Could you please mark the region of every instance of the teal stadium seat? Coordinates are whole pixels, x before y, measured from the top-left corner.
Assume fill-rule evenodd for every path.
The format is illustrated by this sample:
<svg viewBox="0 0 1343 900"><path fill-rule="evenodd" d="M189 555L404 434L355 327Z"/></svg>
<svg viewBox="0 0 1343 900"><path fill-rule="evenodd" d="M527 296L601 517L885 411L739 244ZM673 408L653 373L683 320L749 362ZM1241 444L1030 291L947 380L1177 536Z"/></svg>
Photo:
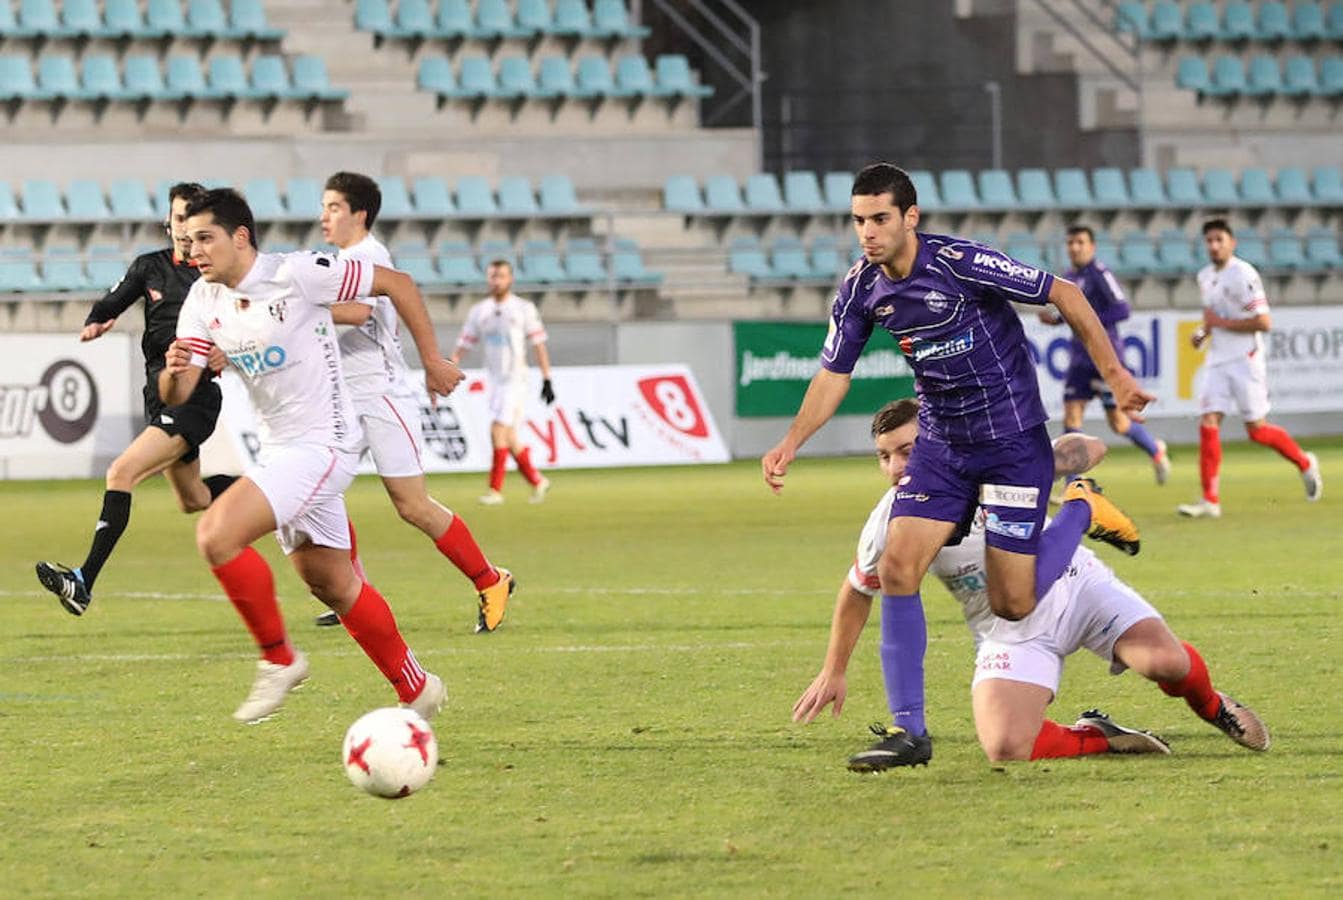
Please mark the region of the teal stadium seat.
<svg viewBox="0 0 1343 900"><path fill-rule="evenodd" d="M272 54L265 54L255 57L252 63L250 75L250 85L253 95L265 97L288 97L292 95L293 90L284 61L280 56Z"/></svg>
<svg viewBox="0 0 1343 900"><path fill-rule="evenodd" d="M41 292L44 288L43 281L37 271L36 265L26 249L25 250L7 251L0 258L0 291L13 292Z"/></svg>
<svg viewBox="0 0 1343 900"><path fill-rule="evenodd" d="M584 208L578 201L572 180L568 176L555 174L545 176L541 179L538 194L540 209L544 214L556 216L570 216L583 212Z"/></svg>
<svg viewBox="0 0 1343 900"><path fill-rule="evenodd" d="M918 203L921 209L931 211L939 209L943 206L935 177L932 173L924 170L916 170L907 173L915 190ZM846 211L851 208L846 199Z"/></svg>
<svg viewBox="0 0 1343 900"><path fill-rule="evenodd" d="M1193 244L1188 236L1179 230L1169 229L1162 232L1159 239L1157 255L1162 274L1177 275L1187 275L1198 271L1202 264L1194 253Z"/></svg>
<svg viewBox="0 0 1343 900"><path fill-rule="evenodd" d="M103 24L104 34L110 37L145 39L159 36L146 26L144 18L139 6L134 0L105 0L103 8Z"/></svg>
<svg viewBox="0 0 1343 900"><path fill-rule="evenodd" d="M1207 203L1220 207L1227 207L1240 205L1241 201L1236 185L1234 175L1227 170L1214 168L1205 171L1203 179L1203 192Z"/></svg>
<svg viewBox="0 0 1343 900"><path fill-rule="evenodd" d="M1321 64L1320 93L1331 98L1343 96L1343 57L1330 57L1323 60Z"/></svg>
<svg viewBox="0 0 1343 900"><path fill-rule="evenodd" d="M82 60L80 82L80 95L91 100L110 100L121 99L125 96L116 60L111 54L91 53L85 55Z"/></svg>
<svg viewBox="0 0 1343 900"><path fill-rule="evenodd" d="M1250 62L1248 70L1246 93L1251 96L1262 97L1272 97L1284 91L1284 86L1281 72L1277 59L1267 55L1257 55Z"/></svg>
<svg viewBox="0 0 1343 900"><path fill-rule="evenodd" d="M318 100L340 101L348 98L348 91L331 85L325 64L321 57L310 55L298 55L292 61L293 86L295 94Z"/></svg>
<svg viewBox="0 0 1343 900"><path fill-rule="evenodd" d="M1120 245L1119 259L1121 270L1141 275L1158 274L1164 269L1158 258L1153 240L1144 232L1135 232L1125 236Z"/></svg>
<svg viewBox="0 0 1343 900"><path fill-rule="evenodd" d="M634 25L630 20L624 0L595 0L593 8L593 30L597 35L612 38L645 38L651 33L647 27Z"/></svg>
<svg viewBox="0 0 1343 900"><path fill-rule="evenodd" d="M810 256L810 263L813 277L834 279L845 273L850 266L850 262L841 254L839 244L833 236L821 235L813 239Z"/></svg>
<svg viewBox="0 0 1343 900"><path fill-rule="evenodd" d="M439 0L438 9L435 19L436 37L457 38L467 38L484 37L477 34L468 0Z"/></svg>
<svg viewBox="0 0 1343 900"><path fill-rule="evenodd" d="M38 59L37 82L39 91L47 96L71 99L81 98L82 94L73 57L42 54Z"/></svg>
<svg viewBox="0 0 1343 900"><path fill-rule="evenodd" d="M1118 5L1114 21L1114 29L1121 33L1129 33L1141 40L1148 37L1148 15L1146 5L1140 0L1126 0Z"/></svg>
<svg viewBox="0 0 1343 900"><path fill-rule="evenodd" d="M1279 201L1274 190L1273 183L1267 171L1261 168L1249 168L1242 171L1240 183L1240 199L1247 205L1262 207L1276 205Z"/></svg>
<svg viewBox="0 0 1343 900"><path fill-rule="evenodd" d="M766 255L756 238L743 236L734 238L729 245L728 262L728 270L733 273L746 275L753 279L770 279L775 275Z"/></svg>
<svg viewBox="0 0 1343 900"><path fill-rule="evenodd" d="M110 218L111 214L100 184L92 179L75 179L68 184L65 194L68 219L78 221L102 221Z"/></svg>
<svg viewBox="0 0 1343 900"><path fill-rule="evenodd" d="M1334 0L1328 8L1325 25L1327 38L1334 41L1343 40L1343 0Z"/></svg>
<svg viewBox="0 0 1343 900"><path fill-rule="evenodd" d="M1340 250L1337 232L1326 227L1315 227L1307 234L1305 252L1308 270L1317 272L1343 269L1343 254Z"/></svg>
<svg viewBox="0 0 1343 900"><path fill-rule="evenodd" d="M564 264L566 280L578 283L597 283L606 281L608 276L595 240L586 238L570 239L567 243Z"/></svg>
<svg viewBox="0 0 1343 900"><path fill-rule="evenodd" d="M418 217L403 178L397 175L389 175L376 178L381 194L380 219L387 221L398 221Z"/></svg>
<svg viewBox="0 0 1343 900"><path fill-rule="evenodd" d="M1172 168L1167 173L1167 193L1172 205L1189 209L1199 208L1204 205L1204 197L1196 173L1190 168Z"/></svg>
<svg viewBox="0 0 1343 900"><path fill-rule="evenodd" d="M226 16L219 0L187 0L186 34L198 37L212 37L231 36Z"/></svg>
<svg viewBox="0 0 1343 900"><path fill-rule="evenodd" d="M1223 22L1220 38L1225 41L1246 41L1253 40L1257 35L1257 31L1252 6L1243 0L1232 0L1225 5L1223 12Z"/></svg>
<svg viewBox="0 0 1343 900"><path fill-rule="evenodd" d="M537 97L540 93L528 59L523 56L512 55L499 59L498 82L498 93L502 96L519 99Z"/></svg>
<svg viewBox="0 0 1343 900"><path fill-rule="evenodd" d="M175 55L168 59L166 80L167 92L178 97L203 97L210 95L200 66L195 56Z"/></svg>
<svg viewBox="0 0 1343 900"><path fill-rule="evenodd" d="M954 169L943 171L940 176L941 196L947 209L966 210L978 209L981 204L976 192L972 176L967 170Z"/></svg>
<svg viewBox="0 0 1343 900"><path fill-rule="evenodd" d="M165 85L162 72L156 57L141 54L127 56L124 63L124 74L123 81L124 95L129 99L160 100L169 98L171 94Z"/></svg>
<svg viewBox="0 0 1343 900"><path fill-rule="evenodd" d="M783 195L785 203L789 210L796 212L817 213L824 210L825 204L821 194L820 183L814 171L795 171L785 173L783 184Z"/></svg>
<svg viewBox="0 0 1343 900"><path fill-rule="evenodd" d="M21 0L18 18L18 33L22 36L43 37L56 37L64 35L54 2L50 0Z"/></svg>
<svg viewBox="0 0 1343 900"><path fill-rule="evenodd" d="M304 176L288 178L285 194L285 209L290 220L311 221L319 217L322 207L322 187L316 179Z"/></svg>
<svg viewBox="0 0 1343 900"><path fill-rule="evenodd" d="M394 31L394 25L388 0L356 0L354 19L356 29L379 35L388 34Z"/></svg>
<svg viewBox="0 0 1343 900"><path fill-rule="evenodd" d="M1288 228L1275 228L1270 236L1269 247L1269 260L1272 268L1292 272L1305 271L1311 267L1304 251L1301 238Z"/></svg>
<svg viewBox="0 0 1343 900"><path fill-rule="evenodd" d="M102 35L104 31L101 12L95 0L63 0L61 11L61 30L68 35L88 38Z"/></svg>
<svg viewBox="0 0 1343 900"><path fill-rule="evenodd" d="M1293 29L1290 16L1286 4L1277 0L1265 0L1259 4L1256 33L1258 40L1276 42L1288 40L1293 37Z"/></svg>
<svg viewBox="0 0 1343 900"><path fill-rule="evenodd" d="M1314 0L1299 0L1295 4L1292 11L1292 31L1294 39L1301 42L1323 41L1327 36L1327 32L1323 10L1320 4Z"/></svg>
<svg viewBox="0 0 1343 900"><path fill-rule="evenodd" d="M0 35L8 36L12 35L19 36L15 33L18 31L15 16L9 0L0 0Z"/></svg>
<svg viewBox="0 0 1343 900"><path fill-rule="evenodd" d="M706 212L712 215L729 215L745 213L746 208L741 196L739 185L735 178L725 175L715 175L707 178L705 184Z"/></svg>
<svg viewBox="0 0 1343 900"><path fill-rule="evenodd" d="M519 279L526 282L553 284L566 282L568 278L557 249L552 241L543 239L532 239L524 243L520 267Z"/></svg>
<svg viewBox="0 0 1343 900"><path fill-rule="evenodd" d="M436 34L437 27L434 21L433 11L428 0L399 0L390 34L401 37L422 39Z"/></svg>
<svg viewBox="0 0 1343 900"><path fill-rule="evenodd" d="M656 92L652 72L646 59L640 55L626 55L617 60L615 70L616 91L618 96L629 97L652 95Z"/></svg>
<svg viewBox="0 0 1343 900"><path fill-rule="evenodd" d="M269 23L261 0L230 0L230 27L233 34L240 37L247 37L260 41L279 41L284 35L284 30L272 27Z"/></svg>
<svg viewBox="0 0 1343 900"><path fill-rule="evenodd" d="M143 181L136 179L116 179L109 184L108 193L111 217L118 220L137 222L154 220L157 216L150 199L149 193Z"/></svg>
<svg viewBox="0 0 1343 900"><path fill-rule="evenodd" d="M421 176L414 179L411 190L414 207L420 217L434 219L455 216L456 210L446 182L439 176Z"/></svg>
<svg viewBox="0 0 1343 900"><path fill-rule="evenodd" d="M253 96L253 91L248 83L247 74L240 57L231 55L212 57L208 64L208 96L220 99L241 99Z"/></svg>
<svg viewBox="0 0 1343 900"><path fill-rule="evenodd" d="M549 33L553 30L554 18L546 0L518 0L516 10L516 21L519 28L530 34L544 34Z"/></svg>
<svg viewBox="0 0 1343 900"><path fill-rule="evenodd" d="M1276 195L1281 203L1289 205L1310 205L1315 201L1305 170L1294 167L1289 167L1278 170L1276 182Z"/></svg>
<svg viewBox="0 0 1343 900"><path fill-rule="evenodd" d="M477 36L487 38L519 38L528 36L527 30L518 27L514 22L511 10L506 0L477 0L475 28Z"/></svg>
<svg viewBox="0 0 1343 900"><path fill-rule="evenodd" d="M499 210L494 194L487 180L478 176L463 176L457 181L456 188L457 208L461 215L474 218L486 218L498 216Z"/></svg>
<svg viewBox="0 0 1343 900"><path fill-rule="evenodd" d="M1122 170L1112 167L1105 167L1094 170L1092 174L1093 197L1097 206L1117 209L1132 206L1127 183Z"/></svg>
<svg viewBox="0 0 1343 900"><path fill-rule="evenodd" d="M44 253L42 268L42 279L44 288L49 291L68 292L87 290L90 286L77 246L61 244L49 246Z"/></svg>
<svg viewBox="0 0 1343 900"><path fill-rule="evenodd" d="M1068 210L1079 210L1088 209L1095 206L1086 172L1078 168L1064 168L1056 171L1054 175L1055 192L1061 208Z"/></svg>
<svg viewBox="0 0 1343 900"><path fill-rule="evenodd" d="M851 210L851 193L854 177L850 172L832 172L825 173L822 183L826 205L831 211L849 214Z"/></svg>
<svg viewBox="0 0 1343 900"><path fill-rule="evenodd" d="M982 204L987 207L1008 210L1015 209L1019 204L1011 176L1007 171L1000 169L991 169L978 172L978 191Z"/></svg>
<svg viewBox="0 0 1343 900"><path fill-rule="evenodd" d="M1213 40L1219 37L1221 29L1216 8L1209 2L1198 2L1190 5L1187 12L1181 38L1187 41L1198 42Z"/></svg>
<svg viewBox="0 0 1343 900"><path fill-rule="evenodd" d="M1236 255L1260 269L1265 269L1269 267L1270 261L1266 244L1262 236L1252 231L1247 230L1237 232L1236 239Z"/></svg>
<svg viewBox="0 0 1343 900"><path fill-rule="evenodd" d="M1312 173L1313 191L1317 203L1328 206L1343 206L1343 178L1340 178L1340 171L1336 166L1316 167Z"/></svg>
<svg viewBox="0 0 1343 900"><path fill-rule="evenodd" d="M470 246L466 241L456 240L444 240L439 242L437 264L442 283L457 286L483 284L485 280L483 271L477 262Z"/></svg>
<svg viewBox="0 0 1343 900"><path fill-rule="evenodd" d="M22 217L9 182L5 180L0 182L0 221L17 221Z"/></svg>
<svg viewBox="0 0 1343 900"><path fill-rule="evenodd" d="M559 56L546 56L540 59L538 81L538 95L544 97L567 97L577 93L572 69L567 59Z"/></svg>
<svg viewBox="0 0 1343 900"><path fill-rule="evenodd" d="M1017 191L1022 206L1031 209L1052 209L1058 206L1058 201L1048 174L1044 169L1032 168L1020 170L1017 174Z"/></svg>
<svg viewBox="0 0 1343 900"><path fill-rule="evenodd" d="M1033 235L1027 232L1015 232L1008 237L1003 249L1006 254L1024 264L1038 268L1046 268L1046 261L1040 245Z"/></svg>
<svg viewBox="0 0 1343 900"><path fill-rule="evenodd" d="M1212 93L1211 81L1205 60L1200 57L1183 57L1178 61L1176 80L1176 86L1182 89L1197 91L1200 95Z"/></svg>
<svg viewBox="0 0 1343 900"><path fill-rule="evenodd" d="M811 279L814 275L806 249L801 241L797 237L788 236L778 238L771 247L770 256L770 266L776 277L796 280Z"/></svg>
<svg viewBox="0 0 1343 900"><path fill-rule="evenodd" d="M421 287L435 287L443 283L443 279L426 242L422 239L413 239L397 242L389 249L395 268L407 274Z"/></svg>
<svg viewBox="0 0 1343 900"><path fill-rule="evenodd" d="M767 173L757 173L748 177L745 184L744 197L746 207L751 211L757 213L782 213L786 208L778 180L774 175Z"/></svg>
<svg viewBox="0 0 1343 900"><path fill-rule="evenodd" d="M1179 41L1185 32L1183 17L1179 6L1169 0L1161 0L1152 7L1149 18L1148 31L1148 37L1152 40L1160 42Z"/></svg>
<svg viewBox="0 0 1343 900"><path fill-rule="evenodd" d="M31 222L57 222L66 219L66 212L59 188L54 182L44 179L30 179L24 181L21 188L22 218Z"/></svg>
<svg viewBox="0 0 1343 900"><path fill-rule="evenodd" d="M1140 208L1149 209L1159 209L1170 205L1159 173L1155 170L1150 168L1139 168L1129 171L1130 192L1133 205Z"/></svg>
<svg viewBox="0 0 1343 900"><path fill-rule="evenodd" d="M463 57L460 62L458 76L459 89L461 96L486 99L496 96L498 90L493 69L489 60L486 56L473 55Z"/></svg>
<svg viewBox="0 0 1343 900"><path fill-rule="evenodd" d="M248 180L242 187L242 192L258 221L283 221L289 217L278 184L274 178L264 177ZM312 212L315 219L321 210Z"/></svg>
<svg viewBox="0 0 1343 900"><path fill-rule="evenodd" d="M147 27L156 34L167 36L183 35L186 31L186 24L180 0L148 0L146 15Z"/></svg>
<svg viewBox="0 0 1343 900"><path fill-rule="evenodd" d="M594 55L585 55L578 60L576 71L576 95L585 98L600 98L614 95L616 90L609 64L605 57Z"/></svg>
<svg viewBox="0 0 1343 900"><path fill-rule="evenodd" d="M422 59L417 70L417 85L420 89L438 94L440 99L459 96L459 89L449 59L442 56L430 56Z"/></svg>
<svg viewBox="0 0 1343 900"><path fill-rule="evenodd" d="M1307 56L1297 55L1287 59L1284 65L1283 94L1294 97L1310 97L1321 93L1321 88L1317 75L1314 60Z"/></svg>
<svg viewBox="0 0 1343 900"><path fill-rule="evenodd" d="M664 184L663 199L664 208L670 211L690 215L702 214L705 208L699 186L693 176L683 175L668 176Z"/></svg>
<svg viewBox="0 0 1343 900"><path fill-rule="evenodd" d="M1212 75L1212 86L1209 92L1215 95L1227 97L1239 95L1246 92L1247 86L1244 64L1238 57L1224 55L1217 58L1214 63Z"/></svg>
<svg viewBox="0 0 1343 900"><path fill-rule="evenodd" d="M509 217L527 217L536 216L540 211L531 183L526 177L509 176L499 179L497 194L499 210L502 215Z"/></svg>
<svg viewBox="0 0 1343 900"><path fill-rule="evenodd" d="M552 32L558 35L576 38L594 37L595 34L590 13L584 0L556 0Z"/></svg>
<svg viewBox="0 0 1343 900"><path fill-rule="evenodd" d="M714 92L713 88L696 82L686 57L678 54L658 55L655 61L657 93L664 96L676 96L701 98L711 96Z"/></svg>
<svg viewBox="0 0 1343 900"><path fill-rule="evenodd" d="M614 243L611 265L614 277L621 283L645 286L651 286L661 283L663 276L646 268L640 251L636 243L631 239L617 238Z"/></svg>
<svg viewBox="0 0 1343 900"><path fill-rule="evenodd" d="M108 290L122 279L126 268L126 260L123 252L117 244L94 244L89 247L89 260L86 267L88 285L93 289Z"/></svg>

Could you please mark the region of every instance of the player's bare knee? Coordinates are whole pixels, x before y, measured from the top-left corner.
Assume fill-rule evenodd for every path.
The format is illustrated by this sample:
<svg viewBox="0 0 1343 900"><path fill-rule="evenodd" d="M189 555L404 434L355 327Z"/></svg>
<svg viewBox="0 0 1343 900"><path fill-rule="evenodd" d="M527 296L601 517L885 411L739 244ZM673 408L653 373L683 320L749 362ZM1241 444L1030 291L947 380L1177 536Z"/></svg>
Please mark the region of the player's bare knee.
<svg viewBox="0 0 1343 900"><path fill-rule="evenodd" d="M1008 594L1007 595L991 596L989 602L991 610L996 616L1011 621L1017 621L1023 619L1033 611L1036 605L1036 599L1030 595L1015 596Z"/></svg>
<svg viewBox="0 0 1343 900"><path fill-rule="evenodd" d="M210 566L221 566L236 556L243 549L230 540L216 517L204 516L197 522L196 533L197 549Z"/></svg>
<svg viewBox="0 0 1343 900"><path fill-rule="evenodd" d="M211 499L208 490L203 490L199 493L183 494L177 494L178 507L180 511L187 514L192 514L206 510L210 506Z"/></svg>
<svg viewBox="0 0 1343 900"><path fill-rule="evenodd" d="M884 592L898 594L911 594L918 592L922 574L909 559L889 553L883 553L878 562L878 576Z"/></svg>
<svg viewBox="0 0 1343 900"><path fill-rule="evenodd" d="M106 473L105 483L108 490L129 491L135 486L135 477L138 473L134 471L135 467L123 456L118 456L109 466Z"/></svg>
<svg viewBox="0 0 1343 900"><path fill-rule="evenodd" d="M395 497L394 504L397 512L403 521L422 530L427 527L431 515L432 507L427 497Z"/></svg>
<svg viewBox="0 0 1343 900"><path fill-rule="evenodd" d="M988 761L993 763L1002 762L1030 760L1033 745L1033 741L1025 741L1008 734L985 736L980 739L981 747Z"/></svg>

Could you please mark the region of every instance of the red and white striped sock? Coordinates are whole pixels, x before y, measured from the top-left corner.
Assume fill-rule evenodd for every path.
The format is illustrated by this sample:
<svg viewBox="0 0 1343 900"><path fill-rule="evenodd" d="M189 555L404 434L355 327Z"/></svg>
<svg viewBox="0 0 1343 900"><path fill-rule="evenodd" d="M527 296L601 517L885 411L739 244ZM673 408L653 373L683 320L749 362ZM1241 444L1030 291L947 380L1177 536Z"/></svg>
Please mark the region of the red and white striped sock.
<svg viewBox="0 0 1343 900"><path fill-rule="evenodd" d="M250 545L231 560L217 567L212 567L212 571L257 643L263 659L274 664L288 666L294 662L294 651L287 639L284 623L276 598L272 573L264 558Z"/></svg>
<svg viewBox="0 0 1343 900"><path fill-rule="evenodd" d="M400 634L394 617L386 601L372 585L364 583L359 596L350 610L341 618L342 624L393 686L401 702L409 702L419 694L425 683L425 674Z"/></svg>

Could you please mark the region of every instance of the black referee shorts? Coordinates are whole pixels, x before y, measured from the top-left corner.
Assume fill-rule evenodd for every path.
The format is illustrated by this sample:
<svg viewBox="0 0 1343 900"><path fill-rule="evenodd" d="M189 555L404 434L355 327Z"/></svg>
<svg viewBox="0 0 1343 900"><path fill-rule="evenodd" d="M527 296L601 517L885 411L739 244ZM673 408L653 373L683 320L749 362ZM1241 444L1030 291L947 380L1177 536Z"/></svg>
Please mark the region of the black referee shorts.
<svg viewBox="0 0 1343 900"><path fill-rule="evenodd" d="M167 406L160 400L156 383L147 384L144 391L146 425L157 428L171 436L182 436L188 445L188 450L178 461L190 463L199 457L199 446L213 434L222 404L222 394L216 380L205 378L185 403L174 406Z"/></svg>

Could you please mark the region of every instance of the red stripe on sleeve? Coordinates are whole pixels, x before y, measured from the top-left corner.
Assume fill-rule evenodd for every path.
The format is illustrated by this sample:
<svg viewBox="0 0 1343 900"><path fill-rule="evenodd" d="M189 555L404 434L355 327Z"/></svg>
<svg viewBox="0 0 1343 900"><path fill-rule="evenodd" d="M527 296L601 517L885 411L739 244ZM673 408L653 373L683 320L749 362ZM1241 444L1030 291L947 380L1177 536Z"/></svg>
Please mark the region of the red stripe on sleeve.
<svg viewBox="0 0 1343 900"><path fill-rule="evenodd" d="M347 261L342 274L342 280L336 296L336 301L343 301L347 299L351 270L354 264L353 262Z"/></svg>

